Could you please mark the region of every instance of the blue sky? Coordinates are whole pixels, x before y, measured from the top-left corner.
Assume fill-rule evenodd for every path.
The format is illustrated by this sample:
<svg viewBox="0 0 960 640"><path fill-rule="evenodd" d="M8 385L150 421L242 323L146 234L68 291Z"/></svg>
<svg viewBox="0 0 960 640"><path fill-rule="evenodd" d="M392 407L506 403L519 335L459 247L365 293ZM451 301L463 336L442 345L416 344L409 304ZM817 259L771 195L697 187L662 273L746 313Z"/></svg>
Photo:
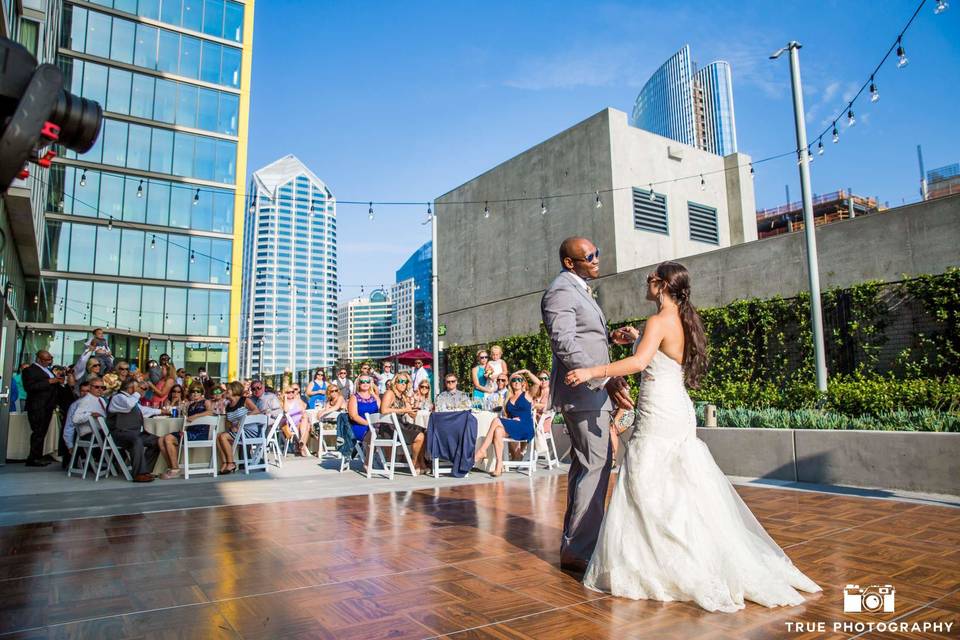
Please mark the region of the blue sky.
<svg viewBox="0 0 960 640"><path fill-rule="evenodd" d="M788 60L770 61L767 56L792 38L802 42L801 61L810 136L826 127L867 76L915 8L917 0L772 2L499 2L352 2L261 0L256 4L249 168L251 172L290 152L298 156L343 200L429 200L608 106L629 112L638 89L665 59L687 42L700 65L719 58L731 62L739 149L757 159L795 148ZM859 122L848 131L843 123L839 146L824 140L828 152L811 166L815 194L846 187L894 204L918 198L917 144L922 144L927 169L960 161L960 82L960 0L940 16L933 15L934 0L929 0L903 41L911 63L898 71L892 59L876 74L880 102L861 98L855 110ZM360 294L352 285L392 284L395 269L430 236L422 208L377 207L375 222L368 221L366 207L339 206L340 275L344 299ZM758 166L755 182L758 208L782 204L787 183L795 200L799 193L797 166L790 158Z"/></svg>

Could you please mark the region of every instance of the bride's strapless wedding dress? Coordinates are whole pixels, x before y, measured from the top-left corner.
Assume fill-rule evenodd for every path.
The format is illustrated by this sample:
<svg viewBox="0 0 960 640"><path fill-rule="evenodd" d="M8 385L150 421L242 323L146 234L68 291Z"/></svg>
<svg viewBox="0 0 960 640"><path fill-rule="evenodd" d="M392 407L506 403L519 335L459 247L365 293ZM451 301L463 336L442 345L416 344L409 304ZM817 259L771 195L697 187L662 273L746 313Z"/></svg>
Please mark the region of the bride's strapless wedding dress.
<svg viewBox="0 0 960 640"><path fill-rule="evenodd" d="M805 599L796 591L817 592L822 589L797 569L758 522L713 459L706 445L697 438L694 408L684 386L682 367L659 350L642 375L634 434L626 445L626 453L584 582L587 588L629 598L695 602L708 611L733 612L743 608L746 599L768 607L801 604Z"/></svg>

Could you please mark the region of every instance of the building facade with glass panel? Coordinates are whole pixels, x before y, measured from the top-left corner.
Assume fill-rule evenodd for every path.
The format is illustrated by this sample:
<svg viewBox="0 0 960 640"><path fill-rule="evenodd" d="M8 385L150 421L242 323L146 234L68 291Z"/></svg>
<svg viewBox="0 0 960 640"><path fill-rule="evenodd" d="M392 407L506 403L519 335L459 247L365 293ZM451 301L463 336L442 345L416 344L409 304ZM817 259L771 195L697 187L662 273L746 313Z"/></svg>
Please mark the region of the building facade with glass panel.
<svg viewBox="0 0 960 640"><path fill-rule="evenodd" d="M336 200L327 186L296 157L288 155L255 172L248 191L253 197L247 216L243 246L243 272L240 350L242 376L268 376L289 370L295 372L318 367L333 368L337 357L338 345Z"/></svg>
<svg viewBox="0 0 960 640"><path fill-rule="evenodd" d="M375 289L369 296L352 299L339 307L339 352L341 363L386 359L391 353L391 336L392 302L387 292L381 289Z"/></svg>
<svg viewBox="0 0 960 640"><path fill-rule="evenodd" d="M416 319L415 312L418 292L414 278L409 278L398 282L391 287L392 311L392 317L390 330L391 340L390 348L391 354L398 354L416 347Z"/></svg>
<svg viewBox="0 0 960 640"><path fill-rule="evenodd" d="M235 377L238 363L240 280L239 262L243 222L253 16L253 0L67 0L62 6L57 62L66 77L67 89L104 106L104 122L98 142L85 154L62 149L50 173L45 202L45 228L34 318L35 344L50 349L56 362L73 363L79 354L92 326L106 327L115 357L142 361L165 352L190 372L204 366L215 378Z"/></svg>
<svg viewBox="0 0 960 640"><path fill-rule="evenodd" d="M726 61L715 61L698 70L692 58L689 45L685 45L653 73L638 95L629 122L634 126L700 149L723 156L737 152L731 71Z"/></svg>
<svg viewBox="0 0 960 640"><path fill-rule="evenodd" d="M433 306L431 280L432 264L432 241L428 241L416 250L396 272L396 282L400 283L408 279L414 279L414 305L413 312L414 334L414 348L419 348L432 353L433 346L433 329L432 320Z"/></svg>

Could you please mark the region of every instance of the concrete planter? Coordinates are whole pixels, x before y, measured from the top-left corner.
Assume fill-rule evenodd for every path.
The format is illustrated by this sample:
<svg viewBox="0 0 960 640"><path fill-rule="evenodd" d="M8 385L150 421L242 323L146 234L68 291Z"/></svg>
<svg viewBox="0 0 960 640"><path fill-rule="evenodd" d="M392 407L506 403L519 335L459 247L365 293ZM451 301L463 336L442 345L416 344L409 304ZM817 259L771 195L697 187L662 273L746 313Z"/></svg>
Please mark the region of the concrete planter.
<svg viewBox="0 0 960 640"><path fill-rule="evenodd" d="M812 483L842 485L956 495L960 495L960 433L762 429L698 428L698 436L706 443L720 468L729 475L769 478Z"/></svg>

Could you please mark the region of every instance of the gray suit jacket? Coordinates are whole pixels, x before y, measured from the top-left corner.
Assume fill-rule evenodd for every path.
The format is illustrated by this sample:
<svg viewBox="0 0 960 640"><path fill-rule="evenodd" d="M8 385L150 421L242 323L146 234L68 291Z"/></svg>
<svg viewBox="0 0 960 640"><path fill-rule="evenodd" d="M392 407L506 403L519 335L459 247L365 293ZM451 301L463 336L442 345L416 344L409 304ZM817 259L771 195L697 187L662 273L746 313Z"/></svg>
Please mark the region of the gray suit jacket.
<svg viewBox="0 0 960 640"><path fill-rule="evenodd" d="M556 411L596 411L613 409L611 401L604 387L592 388L586 383L572 389L564 381L567 374L571 369L609 364L608 336L605 317L598 304L577 280L575 274L565 271L559 274L546 290L541 302L541 315L550 338L553 357L551 377L551 404ZM592 385L598 385L600 381L593 381Z"/></svg>

